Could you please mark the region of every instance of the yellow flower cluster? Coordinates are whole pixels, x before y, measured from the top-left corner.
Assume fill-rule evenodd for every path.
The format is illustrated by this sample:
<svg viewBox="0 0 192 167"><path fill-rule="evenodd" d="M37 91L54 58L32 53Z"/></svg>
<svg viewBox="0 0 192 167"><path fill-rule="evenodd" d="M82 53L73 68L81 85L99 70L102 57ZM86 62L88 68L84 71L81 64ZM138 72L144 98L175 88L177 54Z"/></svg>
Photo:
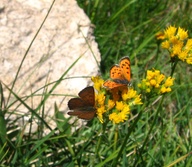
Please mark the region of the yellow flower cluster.
<svg viewBox="0 0 192 167"><path fill-rule="evenodd" d="M177 58L189 64L192 64L192 39L189 39L188 36L188 32L183 29L179 27L180 28L173 27L175 26L170 26L165 30L163 34L161 33L160 33L156 35L157 39L161 39L161 40L165 39L162 43L162 48L167 49L169 52L172 59L175 58Z"/></svg>
<svg viewBox="0 0 192 167"><path fill-rule="evenodd" d="M173 84L174 78L169 77L166 79L165 75L160 73L160 71L158 70L152 69L154 70L147 70L147 74L146 78L142 80L142 82L138 84L138 87L147 93L149 93L154 94L152 93L159 94L163 94L171 91L171 88L170 88Z"/></svg>
<svg viewBox="0 0 192 167"><path fill-rule="evenodd" d="M97 111L96 113L98 118L102 124L105 120L106 119L108 119L114 123L118 124L127 120L131 110L132 107L136 105L140 105L142 104L141 100L140 95L138 95L136 91L131 88L129 89L128 90L127 86L120 88L122 89L118 89L106 90L103 86L104 80L101 78L97 76L98 77L92 77L92 81L94 82L94 87L97 91L95 94L95 107Z"/></svg>

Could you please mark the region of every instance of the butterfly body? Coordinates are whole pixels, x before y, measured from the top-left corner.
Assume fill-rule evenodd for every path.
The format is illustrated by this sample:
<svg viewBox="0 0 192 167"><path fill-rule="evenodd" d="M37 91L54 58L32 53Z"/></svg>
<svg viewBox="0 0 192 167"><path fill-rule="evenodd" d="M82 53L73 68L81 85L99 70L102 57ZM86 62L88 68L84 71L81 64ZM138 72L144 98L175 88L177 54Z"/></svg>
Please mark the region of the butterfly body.
<svg viewBox="0 0 192 167"><path fill-rule="evenodd" d="M120 59L119 64L113 65L110 70L110 76L111 80L107 80L104 84L105 87L109 89L112 89L120 87L126 86L130 83L131 75L131 69L130 65L131 66L129 57L122 57L124 58Z"/></svg>
<svg viewBox="0 0 192 167"><path fill-rule="evenodd" d="M96 112L95 105L95 97L94 88L91 86L89 86L80 91L78 95L80 96L77 98L73 98L69 100L68 105L69 109L74 111L72 111L68 112L69 115L76 116L79 118L87 120L91 120L95 116Z"/></svg>

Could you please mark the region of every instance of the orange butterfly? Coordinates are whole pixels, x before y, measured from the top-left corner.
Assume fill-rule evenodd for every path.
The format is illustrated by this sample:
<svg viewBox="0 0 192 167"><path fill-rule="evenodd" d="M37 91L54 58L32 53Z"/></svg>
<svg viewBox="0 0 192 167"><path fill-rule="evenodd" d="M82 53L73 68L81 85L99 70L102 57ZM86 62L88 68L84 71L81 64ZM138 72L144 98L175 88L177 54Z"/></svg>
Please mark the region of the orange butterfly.
<svg viewBox="0 0 192 167"><path fill-rule="evenodd" d="M69 100L68 105L69 109L75 111L72 111L68 112L68 115L77 116L77 117L82 119L89 120L93 119L96 113L95 104L95 94L93 86L89 86L80 91L78 95L80 96L77 98L73 98Z"/></svg>
<svg viewBox="0 0 192 167"><path fill-rule="evenodd" d="M103 86L109 89L120 88L118 87L126 86L130 83L131 75L131 69L130 65L131 66L129 57L122 57L124 58L120 59L119 64L118 66L117 64L112 66L110 70L110 78L113 80L108 80L104 82Z"/></svg>

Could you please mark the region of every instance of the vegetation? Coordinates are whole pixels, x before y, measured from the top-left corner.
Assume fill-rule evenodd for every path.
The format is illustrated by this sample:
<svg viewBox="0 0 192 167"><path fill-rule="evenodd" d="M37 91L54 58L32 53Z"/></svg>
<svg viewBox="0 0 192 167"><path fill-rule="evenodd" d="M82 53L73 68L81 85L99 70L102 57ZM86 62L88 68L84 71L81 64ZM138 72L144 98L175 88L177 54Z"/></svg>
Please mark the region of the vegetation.
<svg viewBox="0 0 192 167"><path fill-rule="evenodd" d="M181 51L186 49L187 42L192 38L191 23L191 16L192 6L190 0L172 0L168 1L150 0L112 0L108 1L100 0L78 0L78 4L86 13L95 27L94 34L100 50L102 59L100 70L105 81L109 78L109 72L112 65L119 62L119 59L128 55L131 62L131 80L132 86L141 96L142 105L138 105L131 109L126 120L118 122L108 119L107 115L103 116L103 120L95 118L80 128L74 131L75 124L69 124L69 119L64 117L55 104L56 129L52 129L41 116L37 114L40 109L46 101L50 94L43 95L42 102L35 111L25 103L25 98L20 97L12 91L13 87L4 86L9 90L19 103L23 104L39 122L38 132L33 133L31 132L27 135L23 134L23 130L17 128L14 122L9 122L5 118L5 114L9 112L9 103L5 103L2 83L0 89L1 96L0 99L1 104L0 119L0 161L1 166L95 166L131 166L150 167L159 166L190 167L192 163L192 77L192 67L190 61L185 61L186 57L182 60L180 53L173 52L175 43L171 43L169 47L161 44L171 36L167 35L175 28L175 32L172 36L177 35L177 45L179 42ZM169 83L170 89L164 92L158 88L156 80L152 82L149 78L155 75L159 78L161 73L167 78L175 78ZM156 87L147 91L146 81ZM43 137L44 128L48 128L52 131ZM180 26L182 28L183 40L178 34ZM60 83L60 79L53 84L53 89ZM106 92L106 96L110 96L108 90L101 90ZM187 56L191 54L190 44ZM94 84L99 83L93 79ZM165 83L159 83L160 86L164 85ZM63 76L68 72L66 71Z"/></svg>

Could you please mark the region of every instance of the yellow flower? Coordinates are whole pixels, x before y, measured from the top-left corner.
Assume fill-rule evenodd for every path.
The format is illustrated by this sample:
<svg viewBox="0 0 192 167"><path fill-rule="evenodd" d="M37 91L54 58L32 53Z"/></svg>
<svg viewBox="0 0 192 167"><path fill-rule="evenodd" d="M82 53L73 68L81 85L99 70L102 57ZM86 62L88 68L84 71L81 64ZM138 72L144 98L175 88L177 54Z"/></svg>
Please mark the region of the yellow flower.
<svg viewBox="0 0 192 167"><path fill-rule="evenodd" d="M184 43L180 42L177 44L173 45L172 51L173 53L173 55L179 55L181 52L183 45L183 44Z"/></svg>
<svg viewBox="0 0 192 167"><path fill-rule="evenodd" d="M158 84L157 84L153 87L158 88L161 86Z"/></svg>
<svg viewBox="0 0 192 167"><path fill-rule="evenodd" d="M163 32L158 32L156 35L157 40L161 40L165 39L165 36Z"/></svg>
<svg viewBox="0 0 192 167"><path fill-rule="evenodd" d="M141 95L142 94L138 95L137 96L134 100L133 103L133 105L139 105L143 104L141 100L141 96L140 98Z"/></svg>
<svg viewBox="0 0 192 167"><path fill-rule="evenodd" d="M97 108L97 116L101 123L103 123L104 119L103 121L103 115L106 111L104 106L100 106L102 107Z"/></svg>
<svg viewBox="0 0 192 167"><path fill-rule="evenodd" d="M104 81L103 79L98 76L94 77L91 78L94 83L94 88L98 91L100 91L101 87L102 88Z"/></svg>
<svg viewBox="0 0 192 167"><path fill-rule="evenodd" d="M102 106L98 108L97 109L97 113L101 113L102 114L106 112L105 108L106 107Z"/></svg>
<svg viewBox="0 0 192 167"><path fill-rule="evenodd" d="M149 70L147 70L147 75L146 79L149 80L153 79L155 75L155 73L153 71Z"/></svg>
<svg viewBox="0 0 192 167"><path fill-rule="evenodd" d="M168 77L164 84L165 87L169 87L173 85L174 78Z"/></svg>
<svg viewBox="0 0 192 167"><path fill-rule="evenodd" d="M147 70L147 76L145 82L146 86L149 87L150 86L158 88L160 83L164 80L165 77L162 73L161 75L159 70L153 70L155 69L151 70Z"/></svg>
<svg viewBox="0 0 192 167"><path fill-rule="evenodd" d="M105 101L105 94L103 92L96 95L96 100L99 106L100 104L100 106L104 105Z"/></svg>
<svg viewBox="0 0 192 167"><path fill-rule="evenodd" d="M166 88L163 86L160 91L162 94L165 93L166 93Z"/></svg>
<svg viewBox="0 0 192 167"><path fill-rule="evenodd" d="M177 36L178 36L180 40L186 40L184 39L188 38L188 34L187 31L186 31L183 29L179 27L178 29Z"/></svg>
<svg viewBox="0 0 192 167"><path fill-rule="evenodd" d="M180 43L180 39L179 41L178 39L176 36L172 36L169 40L170 44L173 45L178 45Z"/></svg>
<svg viewBox="0 0 192 167"><path fill-rule="evenodd" d="M146 90L147 93L150 93L151 91L150 87L149 89L148 87Z"/></svg>
<svg viewBox="0 0 192 167"><path fill-rule="evenodd" d="M118 124L118 123L126 121L128 118L128 114L130 114L130 109L128 105L124 105L124 107L123 107L121 112L113 112L113 113L109 115L109 120L110 120L114 123Z"/></svg>
<svg viewBox="0 0 192 167"><path fill-rule="evenodd" d="M121 122L123 122L128 119L128 114L130 114L130 109L128 105L125 105L123 109L119 114L119 115L121 118Z"/></svg>
<svg viewBox="0 0 192 167"><path fill-rule="evenodd" d="M137 92L133 88L129 88L126 86L124 86L112 89L110 91L106 91L104 86L103 88L103 86L104 80L98 76L94 77L91 78L94 84L94 88L98 91L95 91L95 106L97 117L102 124L105 120L110 120L114 123L119 123L123 122L127 120L130 113L131 108L130 106L136 105L140 105L142 104L140 96L142 96L137 94Z"/></svg>
<svg viewBox="0 0 192 167"><path fill-rule="evenodd" d="M143 104L141 101L140 95L137 94L137 90L136 92L133 88L130 88L128 91L122 92L122 97L123 101L124 101L131 106L134 105L139 105Z"/></svg>
<svg viewBox="0 0 192 167"><path fill-rule="evenodd" d="M150 82L146 82L146 86L150 86Z"/></svg>
<svg viewBox="0 0 192 167"><path fill-rule="evenodd" d="M161 94L167 93L171 91L171 88L169 87L167 88L163 86L160 91Z"/></svg>
<svg viewBox="0 0 192 167"><path fill-rule="evenodd" d="M113 100L109 99L108 102L108 110L110 110L115 106L115 102Z"/></svg>
<svg viewBox="0 0 192 167"><path fill-rule="evenodd" d="M192 56L187 58L186 57L186 61L188 64L192 64Z"/></svg>
<svg viewBox="0 0 192 167"><path fill-rule="evenodd" d="M122 99L125 101L129 99L135 98L137 94L137 92L133 89L131 87L128 91L124 92L122 92Z"/></svg>
<svg viewBox="0 0 192 167"><path fill-rule="evenodd" d="M157 82L156 81L155 79L151 79L150 81L150 85L153 86L155 86Z"/></svg>
<svg viewBox="0 0 192 167"><path fill-rule="evenodd" d="M159 73L159 74L156 79L157 79L157 84L159 84L164 80L165 76L165 75ZM159 72L160 72L160 71L159 70Z"/></svg>
<svg viewBox="0 0 192 167"><path fill-rule="evenodd" d="M155 76L156 76L160 75L160 71L158 70L154 70Z"/></svg>
<svg viewBox="0 0 192 167"><path fill-rule="evenodd" d="M172 91L171 90L170 86L174 85L173 84L174 78L169 77L166 79L165 75L160 73L160 71L158 70L152 69L154 70L148 70L147 73L146 79L143 79L141 83L140 82L139 87L142 91L143 90L147 93L159 94L160 92L160 94L168 92ZM149 83L151 84L148 84Z"/></svg>
<svg viewBox="0 0 192 167"><path fill-rule="evenodd" d="M160 92L161 94L166 93L171 91L170 85L171 87L173 84L174 78L168 77L165 82L162 86L160 90Z"/></svg>
<svg viewBox="0 0 192 167"><path fill-rule="evenodd" d="M129 97L129 93L128 95L129 90L125 91L123 91L122 94L122 98L125 102Z"/></svg>
<svg viewBox="0 0 192 167"><path fill-rule="evenodd" d="M170 44L168 40L167 40L163 42L162 42L161 46L163 47L161 48L168 49L170 48Z"/></svg>
<svg viewBox="0 0 192 167"><path fill-rule="evenodd" d="M124 108L124 105L122 101L120 102L117 101L116 104L116 109L120 111Z"/></svg>
<svg viewBox="0 0 192 167"><path fill-rule="evenodd" d="M128 92L129 99L134 98L137 96L137 92L133 89L130 89Z"/></svg>
<svg viewBox="0 0 192 167"><path fill-rule="evenodd" d="M188 51L186 50L182 51L181 52L178 56L180 60L185 61L186 58L188 54Z"/></svg>
<svg viewBox="0 0 192 167"><path fill-rule="evenodd" d="M173 26L169 26L164 32L165 40L161 43L162 48L167 49L169 53L172 60L173 61L175 61L180 60L185 62L189 64L192 64L191 62L191 58L188 58L191 56L189 56L192 50L192 39L188 39L188 32L182 28L177 28ZM174 60L173 58L174 56Z"/></svg>
<svg viewBox="0 0 192 167"><path fill-rule="evenodd" d="M120 113L129 114L130 113L130 109L129 105L125 104L123 110L122 108L122 112Z"/></svg>
<svg viewBox="0 0 192 167"><path fill-rule="evenodd" d="M169 87L167 88L167 92L171 92L172 89Z"/></svg>
<svg viewBox="0 0 192 167"><path fill-rule="evenodd" d="M189 51L192 49L192 39L188 39L186 44L185 47L186 50Z"/></svg>
<svg viewBox="0 0 192 167"><path fill-rule="evenodd" d="M141 82L140 84L139 82L138 87L141 88L142 86Z"/></svg>
<svg viewBox="0 0 192 167"><path fill-rule="evenodd" d="M175 35L177 28L172 26L169 26L164 32L165 36L168 38L169 38Z"/></svg>
<svg viewBox="0 0 192 167"><path fill-rule="evenodd" d="M117 113L113 113L109 115L109 120L113 121L112 122L117 124L120 123L119 115Z"/></svg>

